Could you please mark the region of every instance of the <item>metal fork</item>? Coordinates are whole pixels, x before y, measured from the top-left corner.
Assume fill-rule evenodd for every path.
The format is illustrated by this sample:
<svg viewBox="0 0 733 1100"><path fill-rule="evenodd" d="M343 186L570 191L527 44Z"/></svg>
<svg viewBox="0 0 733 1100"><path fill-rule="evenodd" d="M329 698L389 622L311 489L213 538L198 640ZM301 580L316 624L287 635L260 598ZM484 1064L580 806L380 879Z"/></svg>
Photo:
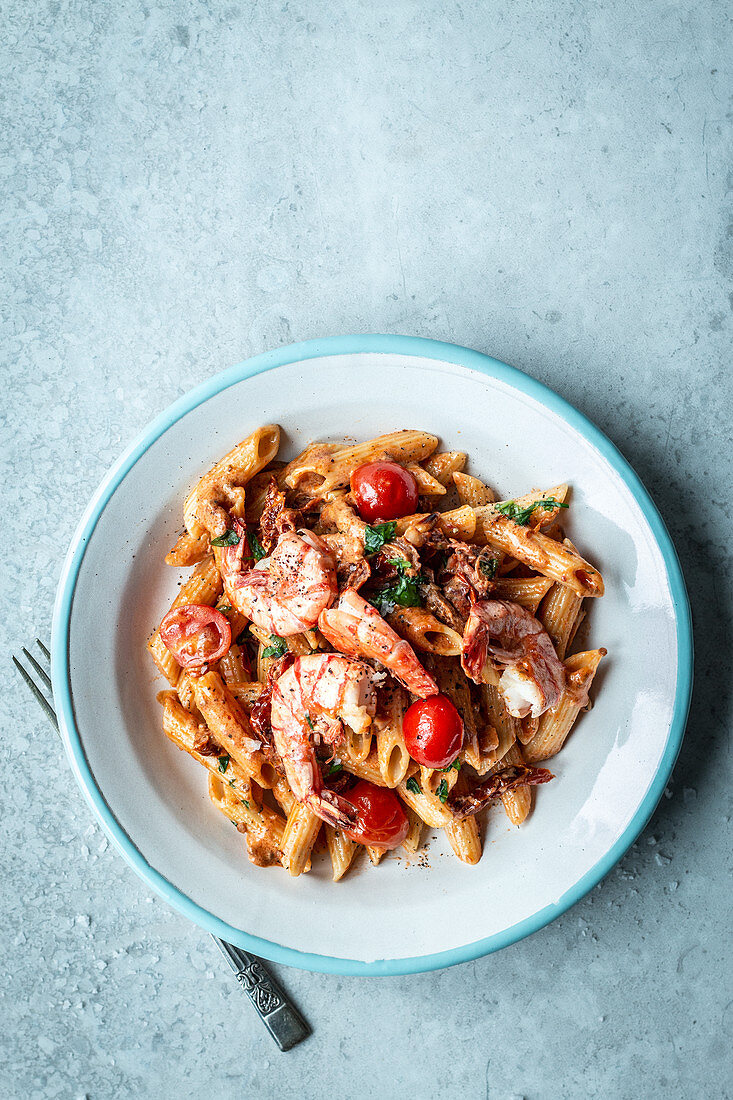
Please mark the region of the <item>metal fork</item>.
<svg viewBox="0 0 733 1100"><path fill-rule="evenodd" d="M234 972L265 1026L281 1050L287 1051L302 1041L311 1033L311 1029L287 995L269 972L260 958L212 935L212 938ZM43 663L23 646L22 652L32 672L27 669L14 654L12 659L16 667L53 726L59 733L59 725L53 704L52 683L48 670L50 666L50 654L47 648L40 640L36 639Z"/></svg>

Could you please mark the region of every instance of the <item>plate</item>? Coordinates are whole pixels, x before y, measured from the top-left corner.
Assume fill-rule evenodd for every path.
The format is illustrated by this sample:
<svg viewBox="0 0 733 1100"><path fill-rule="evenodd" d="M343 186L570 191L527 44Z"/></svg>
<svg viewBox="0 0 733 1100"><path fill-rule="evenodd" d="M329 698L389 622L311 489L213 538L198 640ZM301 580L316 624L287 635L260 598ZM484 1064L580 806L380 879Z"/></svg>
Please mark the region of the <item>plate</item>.
<svg viewBox="0 0 733 1100"><path fill-rule="evenodd" d="M111 840L145 882L187 917L224 939L277 962L339 974L398 974L444 967L495 951L545 926L595 886L639 835L658 802L679 752L693 679L689 604L673 544L650 497L624 458L597 428L556 394L517 370L472 350L423 339L377 335L330 338L279 349L230 368L184 396L154 421L111 469L87 509L65 561L55 609L52 646L54 693L67 752L85 796ZM280 423L287 458L313 439L364 439L406 426L436 433L446 447L468 451L472 470L508 496L567 480L573 486L567 531L582 553L603 570L607 595L590 606L585 645L609 650L592 692L596 700L551 765L558 778L537 793L535 809L523 828L514 830L499 810L488 821L483 859L475 868L458 862L440 835L430 840L426 857L410 862L396 854L333 885L326 864L297 879L249 865L240 835L208 803L205 774L162 735L156 692L160 686L144 643L174 595L181 577L162 561L180 529L182 501L189 487L218 458L259 424Z"/></svg>

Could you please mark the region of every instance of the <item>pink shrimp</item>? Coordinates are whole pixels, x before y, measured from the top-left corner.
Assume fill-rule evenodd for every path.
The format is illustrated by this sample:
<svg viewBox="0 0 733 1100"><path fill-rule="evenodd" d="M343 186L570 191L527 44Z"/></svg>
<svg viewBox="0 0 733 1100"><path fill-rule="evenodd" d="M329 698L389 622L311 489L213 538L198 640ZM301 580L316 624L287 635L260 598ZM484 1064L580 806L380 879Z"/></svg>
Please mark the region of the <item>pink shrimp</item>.
<svg viewBox="0 0 733 1100"><path fill-rule="evenodd" d="M291 789L299 801L307 803L318 816L335 827L351 828L358 818L356 807L334 791L323 788L321 773L314 751L313 738L321 738L335 747L344 740L344 726L362 734L369 726L376 710L376 695L373 670L365 664L334 654L313 654L296 658L293 663L275 682L272 693L271 722L275 746L282 760Z"/></svg>
<svg viewBox="0 0 733 1100"><path fill-rule="evenodd" d="M410 644L399 636L374 608L352 589L343 592L336 607L321 612L318 621L319 630L336 649L351 656L379 660L413 695L425 697L439 692L438 686L422 666Z"/></svg>
<svg viewBox="0 0 733 1100"><path fill-rule="evenodd" d="M473 603L464 633L462 665L467 674L477 683L481 683L486 666L504 670L499 679L499 687L510 714L518 718L537 717L556 706L565 687L565 668L556 653L551 640L538 621L528 610L513 602L495 599L477 601Z"/></svg>
<svg viewBox="0 0 733 1100"><path fill-rule="evenodd" d="M323 541L309 530L287 531L280 538L273 552L247 571L242 572L246 530L238 520L234 520L234 527L240 538L237 546L228 548L220 554L221 570L226 595L234 607L263 630L281 637L286 637L314 627L321 611L328 607L338 593L335 560Z"/></svg>

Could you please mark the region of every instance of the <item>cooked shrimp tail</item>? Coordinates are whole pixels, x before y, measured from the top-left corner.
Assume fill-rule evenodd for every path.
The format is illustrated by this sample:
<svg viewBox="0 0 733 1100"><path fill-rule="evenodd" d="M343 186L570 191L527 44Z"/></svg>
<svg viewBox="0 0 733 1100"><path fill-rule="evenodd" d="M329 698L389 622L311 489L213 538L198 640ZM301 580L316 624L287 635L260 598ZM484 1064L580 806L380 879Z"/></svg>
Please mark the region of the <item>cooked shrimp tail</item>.
<svg viewBox="0 0 733 1100"><path fill-rule="evenodd" d="M399 636L370 603L367 603L356 591L348 590L342 594L336 607L321 612L318 622L319 630L333 646L342 652L379 661L414 695L421 697L437 694L439 690L435 682L422 666L410 644Z"/></svg>
<svg viewBox="0 0 733 1100"><path fill-rule="evenodd" d="M503 670L499 680L499 687L510 714L518 718L537 717L556 706L565 687L565 669L558 657L551 640L538 621L529 611L515 602L496 600L477 600L472 606L463 639L462 666L469 677L479 684L484 680L487 669Z"/></svg>

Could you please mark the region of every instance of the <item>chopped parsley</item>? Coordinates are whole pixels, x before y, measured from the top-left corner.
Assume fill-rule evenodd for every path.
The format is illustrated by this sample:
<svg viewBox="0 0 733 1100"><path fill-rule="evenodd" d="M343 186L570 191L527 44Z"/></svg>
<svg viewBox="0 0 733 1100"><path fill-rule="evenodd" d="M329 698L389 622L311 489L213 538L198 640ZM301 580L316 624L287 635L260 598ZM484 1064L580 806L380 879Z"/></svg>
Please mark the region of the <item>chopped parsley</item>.
<svg viewBox="0 0 733 1100"><path fill-rule="evenodd" d="M444 768L439 769L440 771L445 772L449 772L453 770L459 771L461 766L460 760L458 758L451 763L451 764Z"/></svg>
<svg viewBox="0 0 733 1100"><path fill-rule="evenodd" d="M287 645L284 639L272 634L270 636L270 644L264 649L262 654L263 658L276 657L282 657L287 651Z"/></svg>
<svg viewBox="0 0 733 1100"><path fill-rule="evenodd" d="M444 804L447 800L448 796L448 786L447 781L444 777L440 782L440 783L436 791L436 795L440 802Z"/></svg>
<svg viewBox="0 0 733 1100"><path fill-rule="evenodd" d="M375 554L382 548L385 543L389 541L394 537L396 530L396 521L390 521L373 526L366 526L364 534L364 551L366 556L371 556Z"/></svg>
<svg viewBox="0 0 733 1100"><path fill-rule="evenodd" d="M224 614L231 612L233 610L231 605L227 604L218 606L217 610Z"/></svg>
<svg viewBox="0 0 733 1100"><path fill-rule="evenodd" d="M417 781L414 777L410 777L406 782L406 789L414 794L418 795L422 793L421 789Z"/></svg>
<svg viewBox="0 0 733 1100"><path fill-rule="evenodd" d="M240 799L241 803L249 810L250 809L250 805L249 801L245 799Z"/></svg>
<svg viewBox="0 0 733 1100"><path fill-rule="evenodd" d="M498 559L494 558L479 558L478 564L481 572L487 579L491 579L495 576L498 566Z"/></svg>
<svg viewBox="0 0 733 1100"><path fill-rule="evenodd" d="M496 510L519 525L523 526L527 525L532 514L537 508L548 508L552 509L567 508L567 504L550 497L531 502L527 507L523 508L518 505L515 501L508 501L496 504Z"/></svg>
<svg viewBox="0 0 733 1100"><path fill-rule="evenodd" d="M217 547L237 546L241 540L234 529L230 529L222 535L211 540L211 545Z"/></svg>
<svg viewBox="0 0 733 1100"><path fill-rule="evenodd" d="M311 730L315 730L315 726L310 714L306 714L306 719L307 723Z"/></svg>
<svg viewBox="0 0 733 1100"><path fill-rule="evenodd" d="M326 773L326 777L330 776L341 771L342 771L343 767L342 763L334 759L330 764Z"/></svg>
<svg viewBox="0 0 733 1100"><path fill-rule="evenodd" d="M218 757L218 768L219 772L224 773L226 772L229 765L230 759L229 755L226 754Z"/></svg>
<svg viewBox="0 0 733 1100"><path fill-rule="evenodd" d="M248 534L248 542L253 559L257 562L266 557L266 554L255 532L250 531Z"/></svg>

